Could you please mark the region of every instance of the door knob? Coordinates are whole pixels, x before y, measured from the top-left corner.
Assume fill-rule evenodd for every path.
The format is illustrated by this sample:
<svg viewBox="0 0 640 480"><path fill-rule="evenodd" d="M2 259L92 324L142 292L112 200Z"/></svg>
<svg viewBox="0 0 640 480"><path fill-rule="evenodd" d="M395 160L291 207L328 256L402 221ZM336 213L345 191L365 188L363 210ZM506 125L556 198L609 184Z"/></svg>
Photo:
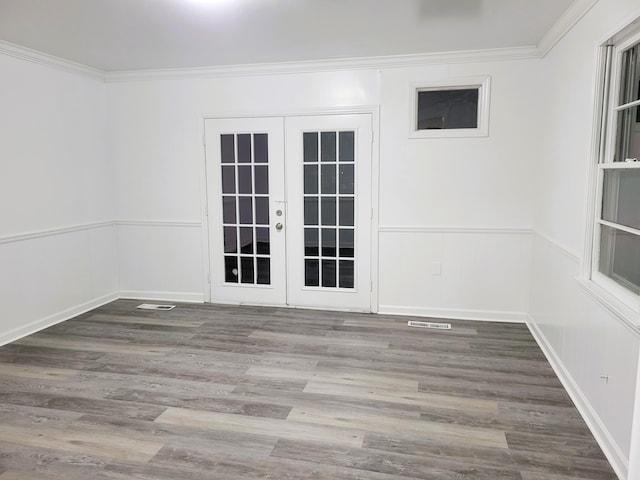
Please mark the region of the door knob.
<svg viewBox="0 0 640 480"><path fill-rule="evenodd" d="M277 231L281 231L283 228L283 227L282 223L277 223L275 226L275 227Z"/></svg>

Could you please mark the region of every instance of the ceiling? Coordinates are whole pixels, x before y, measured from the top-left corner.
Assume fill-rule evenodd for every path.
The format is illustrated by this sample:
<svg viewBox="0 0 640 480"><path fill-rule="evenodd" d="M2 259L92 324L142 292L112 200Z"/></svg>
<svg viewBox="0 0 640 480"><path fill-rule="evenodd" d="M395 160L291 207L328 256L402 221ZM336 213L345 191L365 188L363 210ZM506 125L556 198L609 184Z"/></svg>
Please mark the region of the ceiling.
<svg viewBox="0 0 640 480"><path fill-rule="evenodd" d="M15 44L108 72L116 71L202 67L430 53L520 47L535 47L568 7L573 0L0 0L0 40Z"/></svg>

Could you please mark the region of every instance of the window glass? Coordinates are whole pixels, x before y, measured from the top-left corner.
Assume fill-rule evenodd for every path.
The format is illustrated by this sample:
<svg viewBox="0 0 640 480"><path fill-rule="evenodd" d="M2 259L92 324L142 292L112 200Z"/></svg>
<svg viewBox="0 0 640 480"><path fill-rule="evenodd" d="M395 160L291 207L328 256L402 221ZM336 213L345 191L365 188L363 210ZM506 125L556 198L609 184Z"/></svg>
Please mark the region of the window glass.
<svg viewBox="0 0 640 480"><path fill-rule="evenodd" d="M478 110L479 92L479 88L434 90L418 91L417 130L446 129L472 129L478 127Z"/></svg>

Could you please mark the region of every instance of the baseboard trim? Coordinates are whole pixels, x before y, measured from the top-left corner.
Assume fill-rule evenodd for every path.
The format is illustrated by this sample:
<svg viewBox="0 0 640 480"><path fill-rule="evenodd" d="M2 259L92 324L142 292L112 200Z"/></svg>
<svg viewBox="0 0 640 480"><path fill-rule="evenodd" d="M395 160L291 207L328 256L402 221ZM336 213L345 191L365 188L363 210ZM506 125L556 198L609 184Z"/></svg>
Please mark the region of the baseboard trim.
<svg viewBox="0 0 640 480"><path fill-rule="evenodd" d="M9 331L0 335L0 346L1 346L37 332L82 314L111 302L119 298L118 292L112 292L112 293L99 297L74 307L69 308L26 325Z"/></svg>
<svg viewBox="0 0 640 480"><path fill-rule="evenodd" d="M151 300L173 302L198 303L204 303L205 299L203 293L185 292L172 292L150 291L120 291L118 298L122 299L147 300Z"/></svg>
<svg viewBox="0 0 640 480"><path fill-rule="evenodd" d="M595 410L562 362L549 342L532 317L528 314L527 326L567 392L616 473L620 479L626 479L628 471L628 460L611 435Z"/></svg>
<svg viewBox="0 0 640 480"><path fill-rule="evenodd" d="M520 323L526 323L527 319L526 313L522 312L498 311L473 310L461 309L410 307L394 305L379 305L378 314L389 314L426 317L436 318L499 322Z"/></svg>

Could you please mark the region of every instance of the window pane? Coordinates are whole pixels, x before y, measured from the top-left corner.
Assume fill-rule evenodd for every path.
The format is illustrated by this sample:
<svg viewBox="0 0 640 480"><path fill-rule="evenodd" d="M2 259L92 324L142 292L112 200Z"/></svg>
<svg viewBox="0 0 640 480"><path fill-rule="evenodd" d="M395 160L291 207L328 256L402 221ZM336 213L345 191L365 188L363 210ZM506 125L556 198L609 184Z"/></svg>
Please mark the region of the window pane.
<svg viewBox="0 0 640 480"><path fill-rule="evenodd" d="M255 170L255 194L269 194L268 175L268 166L256 166L254 172Z"/></svg>
<svg viewBox="0 0 640 480"><path fill-rule="evenodd" d="M339 260L339 288L354 288L354 262L350 260Z"/></svg>
<svg viewBox="0 0 640 480"><path fill-rule="evenodd" d="M234 134L225 134L220 136L221 144L221 163L235 163L235 157Z"/></svg>
<svg viewBox="0 0 640 480"><path fill-rule="evenodd" d="M238 183L239 193L246 194L252 194L252 166L238 166Z"/></svg>
<svg viewBox="0 0 640 480"><path fill-rule="evenodd" d="M224 253L237 253L237 232L236 227L224 227Z"/></svg>
<svg viewBox="0 0 640 480"><path fill-rule="evenodd" d="M354 198L340 198L339 203L340 226L354 226Z"/></svg>
<svg viewBox="0 0 640 480"><path fill-rule="evenodd" d="M253 257L241 257L241 283L254 283L254 261Z"/></svg>
<svg viewBox="0 0 640 480"><path fill-rule="evenodd" d="M340 229L339 234L339 256L353 258L354 256L354 230L350 229Z"/></svg>
<svg viewBox="0 0 640 480"><path fill-rule="evenodd" d="M253 160L257 163L268 163L268 134L254 134L254 147L255 151L254 153L255 159Z"/></svg>
<svg viewBox="0 0 640 480"><path fill-rule="evenodd" d="M614 159L617 162L624 162L628 160L635 160L640 161L640 109L637 107L632 107L618 112L617 117L618 122L617 125L616 153Z"/></svg>
<svg viewBox="0 0 640 480"><path fill-rule="evenodd" d="M604 220L619 224L640 230L640 170L635 169L631 170L606 170L604 173L602 216Z"/></svg>
<svg viewBox="0 0 640 480"><path fill-rule="evenodd" d="M345 132L339 132L339 159L341 162L348 161L355 161L354 144L354 138L355 136L353 131L349 131Z"/></svg>
<svg viewBox="0 0 640 480"><path fill-rule="evenodd" d="M255 197L256 207L256 224L261 225L269 225L269 201L268 197Z"/></svg>
<svg viewBox="0 0 640 480"><path fill-rule="evenodd" d="M455 129L478 128L478 110L479 88L463 89L427 90L418 92L417 125L417 130L442 129Z"/></svg>
<svg viewBox="0 0 640 480"><path fill-rule="evenodd" d="M257 284L266 284L266 285L270 284L270 258L257 258Z"/></svg>
<svg viewBox="0 0 640 480"><path fill-rule="evenodd" d="M305 256L319 256L319 234L317 228L305 228L304 231Z"/></svg>
<svg viewBox="0 0 640 480"><path fill-rule="evenodd" d="M305 286L319 286L319 260L310 260L306 259L305 262Z"/></svg>
<svg viewBox="0 0 640 480"><path fill-rule="evenodd" d="M251 134L237 134L238 144L238 163L251 163Z"/></svg>
<svg viewBox="0 0 640 480"><path fill-rule="evenodd" d="M242 253L249 254L253 253L253 227L240 227L240 249Z"/></svg>
<svg viewBox="0 0 640 480"><path fill-rule="evenodd" d="M354 194L354 164L340 164L339 169L339 194Z"/></svg>
<svg viewBox="0 0 640 480"><path fill-rule="evenodd" d="M223 196L223 223L228 224L232 224L236 223L236 198L232 196Z"/></svg>
<svg viewBox="0 0 640 480"><path fill-rule="evenodd" d="M225 282L230 283L238 283L238 264L236 256L225 256Z"/></svg>
<svg viewBox="0 0 640 480"><path fill-rule="evenodd" d="M618 230L605 226L601 226L601 242L600 261L599 265L601 273L609 277L621 285L636 293L640 293L640 237Z"/></svg>
<svg viewBox="0 0 640 480"><path fill-rule="evenodd" d="M336 279L336 260L322 260L322 287L336 287L337 284Z"/></svg>
<svg viewBox="0 0 640 480"><path fill-rule="evenodd" d="M318 197L308 197L304 199L304 225L318 225Z"/></svg>
<svg viewBox="0 0 640 480"><path fill-rule="evenodd" d="M336 132L321 132L321 161L326 162L336 162Z"/></svg>
<svg viewBox="0 0 640 480"><path fill-rule="evenodd" d="M304 165L304 194L318 194L318 165Z"/></svg>
<svg viewBox="0 0 640 480"><path fill-rule="evenodd" d="M336 197L323 197L321 200L321 225L336 225Z"/></svg>
<svg viewBox="0 0 640 480"><path fill-rule="evenodd" d="M268 255L270 252L270 235L269 228L256 228L256 244L257 254Z"/></svg>
<svg viewBox="0 0 640 480"><path fill-rule="evenodd" d="M336 229L322 229L322 257L336 257Z"/></svg>
<svg viewBox="0 0 640 480"><path fill-rule="evenodd" d="M236 188L235 183L235 166L222 166L222 193L227 193L231 194L235 193Z"/></svg>
<svg viewBox="0 0 640 480"><path fill-rule="evenodd" d="M321 170L321 194L336 194L336 165L331 164L329 165L322 165Z"/></svg>
<svg viewBox="0 0 640 480"><path fill-rule="evenodd" d="M310 133L303 133L303 147L304 155L303 162L318 162L318 134L314 132Z"/></svg>
<svg viewBox="0 0 640 480"><path fill-rule="evenodd" d="M249 224L253 223L252 206L252 197L239 197L240 221L239 223L244 224Z"/></svg>

